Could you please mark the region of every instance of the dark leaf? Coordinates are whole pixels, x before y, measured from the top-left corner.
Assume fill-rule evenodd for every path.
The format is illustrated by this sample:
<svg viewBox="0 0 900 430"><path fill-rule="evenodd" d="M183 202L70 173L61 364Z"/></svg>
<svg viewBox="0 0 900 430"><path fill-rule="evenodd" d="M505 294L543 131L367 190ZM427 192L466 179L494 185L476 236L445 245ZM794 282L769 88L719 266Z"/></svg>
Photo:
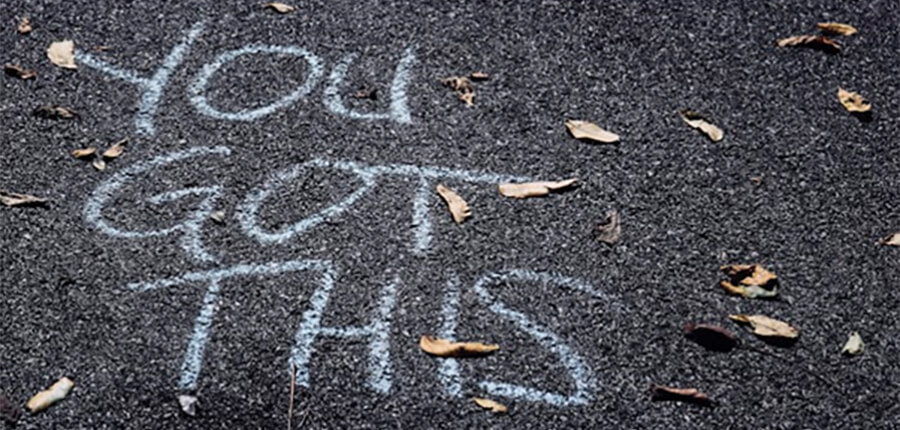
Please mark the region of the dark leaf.
<svg viewBox="0 0 900 430"><path fill-rule="evenodd" d="M697 324L689 323L684 326L685 336L700 345L709 350L724 352L728 352L736 347L738 343L738 339L733 333L726 329L718 326L706 324Z"/></svg>
<svg viewBox="0 0 900 430"><path fill-rule="evenodd" d="M50 119L72 119L79 116L77 112L67 108L55 105L43 105L33 110L33 115L43 118Z"/></svg>

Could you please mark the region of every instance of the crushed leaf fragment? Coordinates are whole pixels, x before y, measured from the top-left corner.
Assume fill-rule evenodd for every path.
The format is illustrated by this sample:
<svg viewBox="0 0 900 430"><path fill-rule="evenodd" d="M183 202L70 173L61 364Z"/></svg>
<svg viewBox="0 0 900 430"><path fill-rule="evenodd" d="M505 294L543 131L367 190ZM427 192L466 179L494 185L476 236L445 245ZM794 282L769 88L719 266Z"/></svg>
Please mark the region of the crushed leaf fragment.
<svg viewBox="0 0 900 430"><path fill-rule="evenodd" d="M218 210L220 211L215 211L210 213L209 218L210 216L210 219L219 224L225 224L226 214L224 211Z"/></svg>
<svg viewBox="0 0 900 430"><path fill-rule="evenodd" d="M841 49L840 45L834 40L822 35L802 35L798 36L793 36L781 39L776 42L779 47L796 46L806 46L823 50L834 53L839 52Z"/></svg>
<svg viewBox="0 0 900 430"><path fill-rule="evenodd" d="M708 136L708 138L714 142L719 142L724 138L724 134L723 130L710 122L702 115L688 109L684 109L678 112L684 122L693 128L698 129Z"/></svg>
<svg viewBox="0 0 900 430"><path fill-rule="evenodd" d="M474 72L470 74L469 78L474 81L480 81L487 80L489 79L489 75L487 73L481 72Z"/></svg>
<svg viewBox="0 0 900 430"><path fill-rule="evenodd" d="M439 194L446 202L453 218L457 224L461 224L467 217L471 216L470 209L466 201L453 190L439 183L436 188L436 189Z"/></svg>
<svg viewBox="0 0 900 430"><path fill-rule="evenodd" d="M742 264L723 265L719 269L729 276L730 281L720 281L720 286L729 293L735 295L739 295L748 298L771 298L776 297L778 293L777 286L778 284L777 275L757 264L744 265Z"/></svg>
<svg viewBox="0 0 900 430"><path fill-rule="evenodd" d="M83 158L87 158L92 156L97 152L97 148L92 146L92 147L76 149L71 152L72 156L79 159Z"/></svg>
<svg viewBox="0 0 900 430"><path fill-rule="evenodd" d="M278 2L271 2L264 5L264 7L274 10L281 14L286 14L295 11L296 7L282 3Z"/></svg>
<svg viewBox="0 0 900 430"><path fill-rule="evenodd" d="M67 69L78 69L74 59L74 42L70 40L63 40L65 41L51 43L47 49L47 55L51 62L59 67Z"/></svg>
<svg viewBox="0 0 900 430"><path fill-rule="evenodd" d="M442 79L441 83L445 86L452 88L455 92L459 100L470 106L474 106L474 98L475 92L471 82L467 77L452 76L447 78Z"/></svg>
<svg viewBox="0 0 900 430"><path fill-rule="evenodd" d="M653 384L651 387L652 399L656 401L665 401L667 400L682 401L704 405L711 403L707 395L697 389L691 388L679 388L657 385Z"/></svg>
<svg viewBox="0 0 900 430"><path fill-rule="evenodd" d="M473 397L472 400L481 407L489 410L494 413L499 414L505 413L509 410L506 406L495 401L490 399L475 397Z"/></svg>
<svg viewBox="0 0 900 430"><path fill-rule="evenodd" d="M352 97L359 99L364 99L377 100L377 88L362 87L354 93Z"/></svg>
<svg viewBox="0 0 900 430"><path fill-rule="evenodd" d="M753 329L754 334L763 337L770 337L790 339L796 339L799 335L799 330L782 321L778 320L762 315L754 315L738 314L736 315L729 315L729 318L738 322L750 324Z"/></svg>
<svg viewBox="0 0 900 430"><path fill-rule="evenodd" d="M39 205L47 202L47 199L25 194L14 193L2 190L0 190L0 203L8 207L17 206Z"/></svg>
<svg viewBox="0 0 900 430"><path fill-rule="evenodd" d="M26 407L33 413L39 412L47 408L53 404L65 398L74 386L74 382L70 379L66 377L63 377L48 389L38 393L29 400Z"/></svg>
<svg viewBox="0 0 900 430"><path fill-rule="evenodd" d="M0 393L0 421L5 422L13 426L17 423L21 415L20 406L14 404L2 393Z"/></svg>
<svg viewBox="0 0 900 430"><path fill-rule="evenodd" d="M879 245L892 246L900 246L900 231L889 235L879 240Z"/></svg>
<svg viewBox="0 0 900 430"><path fill-rule="evenodd" d="M606 218L605 222L597 227L598 231L598 240L610 245L614 244L620 240L621 236L621 230L620 219L617 210L611 210L606 214Z"/></svg>
<svg viewBox="0 0 900 430"><path fill-rule="evenodd" d="M865 113L871 111L871 105L863 96L858 93L844 90L843 88L839 88L837 94L838 99L848 112L855 113Z"/></svg>
<svg viewBox="0 0 900 430"><path fill-rule="evenodd" d="M577 182L577 178L573 178L566 180L554 182L550 181L523 183L508 183L499 185L499 192L506 197L519 198L526 198L530 197L543 196L548 194L552 191L558 191L569 187Z"/></svg>
<svg viewBox="0 0 900 430"><path fill-rule="evenodd" d="M852 332L847 341L844 345L841 351L842 354L853 356L857 355L863 352L864 348L864 343L861 337L858 332Z"/></svg>
<svg viewBox="0 0 900 430"><path fill-rule="evenodd" d="M18 27L18 32L23 35L29 34L33 29L31 22L28 16L23 16L20 21Z"/></svg>
<svg viewBox="0 0 900 430"><path fill-rule="evenodd" d="M568 120L564 123L574 138L581 140L584 139L604 143L615 143L619 141L619 136L616 134L605 130L593 123L580 120Z"/></svg>
<svg viewBox="0 0 900 430"><path fill-rule="evenodd" d="M4 64L4 71L7 75L19 78L25 80L30 79L34 79L37 75L36 71L26 69L19 65L9 64Z"/></svg>
<svg viewBox="0 0 900 430"><path fill-rule="evenodd" d="M196 405L198 400L195 396L183 394L179 394L178 397L178 401L182 411L186 414L190 416L196 416Z"/></svg>
<svg viewBox="0 0 900 430"><path fill-rule="evenodd" d="M44 105L38 107L33 110L33 115L43 118L50 119L73 119L79 116L76 111L57 105Z"/></svg>
<svg viewBox="0 0 900 430"><path fill-rule="evenodd" d="M92 162L93 167L97 170L100 171L104 171L106 168L106 163L102 158L98 158Z"/></svg>
<svg viewBox="0 0 900 430"><path fill-rule="evenodd" d="M709 350L727 352L735 348L738 344L738 338L730 331L724 328L714 325L708 324L699 324L689 323L684 326L684 334L689 339Z"/></svg>
<svg viewBox="0 0 900 430"><path fill-rule="evenodd" d="M847 24L832 22L824 22L822 23L817 23L816 26L821 30L828 33L841 35L846 36L850 36L855 34L859 31L854 27Z"/></svg>
<svg viewBox="0 0 900 430"><path fill-rule="evenodd" d="M490 344L486 344L478 342L455 342L448 340L425 335L420 338L420 348L425 352L429 354L441 357L462 357L483 356L499 350L499 345Z"/></svg>
<svg viewBox="0 0 900 430"><path fill-rule="evenodd" d="M113 159L118 157L125 151L125 146L128 142L128 137L115 143L102 153L102 157L108 159Z"/></svg>

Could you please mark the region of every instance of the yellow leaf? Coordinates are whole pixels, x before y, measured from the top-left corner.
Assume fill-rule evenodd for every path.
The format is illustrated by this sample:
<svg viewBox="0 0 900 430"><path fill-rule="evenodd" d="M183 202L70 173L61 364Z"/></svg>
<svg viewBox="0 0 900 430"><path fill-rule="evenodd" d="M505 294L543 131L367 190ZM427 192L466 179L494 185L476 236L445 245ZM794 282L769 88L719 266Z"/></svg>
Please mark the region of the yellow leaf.
<svg viewBox="0 0 900 430"><path fill-rule="evenodd" d="M889 246L900 246L900 232L894 233L883 238L879 242L879 244Z"/></svg>
<svg viewBox="0 0 900 430"><path fill-rule="evenodd" d="M482 408L491 410L491 412L500 414L501 413L506 413L509 409L504 405L499 403L493 400L484 398L473 397L472 400Z"/></svg>
<svg viewBox="0 0 900 430"><path fill-rule="evenodd" d="M500 184L499 189L500 193L505 196L515 198L524 198L547 195L552 191L564 189L571 186L577 182L576 177L568 180L551 182L546 181L542 182L521 183L519 184L514 183Z"/></svg>
<svg viewBox="0 0 900 430"><path fill-rule="evenodd" d="M864 348L864 344L862 339L858 332L852 332L842 349L842 354L852 355L857 355L863 352Z"/></svg>
<svg viewBox="0 0 900 430"><path fill-rule="evenodd" d="M822 23L818 23L817 26L820 29L826 32L834 34L839 34L845 36L850 36L855 34L858 32L856 28L851 25L833 22L826 22Z"/></svg>
<svg viewBox="0 0 900 430"><path fill-rule="evenodd" d="M454 342L444 339L436 338L432 336L421 336L419 346L425 352L432 355L443 357L457 357L480 356L492 353L493 352L499 350L499 345L487 344L476 342Z"/></svg>
<svg viewBox="0 0 900 430"><path fill-rule="evenodd" d="M129 140L126 138L114 144L105 151L102 155L104 158L111 159L119 157L125 150L125 146Z"/></svg>
<svg viewBox="0 0 900 430"><path fill-rule="evenodd" d="M714 142L718 142L722 140L724 136L723 130L710 122L704 117L697 113L687 109L683 109L679 113L684 122L693 128L701 130L704 133Z"/></svg>
<svg viewBox="0 0 900 430"><path fill-rule="evenodd" d="M586 139L604 143L615 143L619 141L619 137L618 135L605 130L593 123L579 120L567 120L565 124L572 135L577 139Z"/></svg>
<svg viewBox="0 0 900 430"><path fill-rule="evenodd" d="M14 193L0 190L0 203L6 206L15 206L36 205L44 203L48 200L47 199L25 194Z"/></svg>
<svg viewBox="0 0 900 430"><path fill-rule="evenodd" d="M38 393L29 400L26 407L33 413L41 411L47 408L53 404L66 397L73 387L74 383L71 379L64 377L55 383L47 390L42 391Z"/></svg>
<svg viewBox="0 0 900 430"><path fill-rule="evenodd" d="M71 69L77 69L74 59L74 42L70 40L66 40L59 42L54 42L50 44L47 50L47 55L52 63L62 68Z"/></svg>
<svg viewBox="0 0 900 430"><path fill-rule="evenodd" d="M753 315L739 314L737 315L729 315L729 318L735 321L750 324L755 334L764 337L776 337L794 339L799 336L799 331L795 328L784 322L762 315Z"/></svg>
<svg viewBox="0 0 900 430"><path fill-rule="evenodd" d="M856 92L852 92L839 88L837 95L838 99L848 112L855 113L863 113L871 111L871 106L865 98Z"/></svg>
<svg viewBox="0 0 900 430"><path fill-rule="evenodd" d="M793 36L781 39L776 42L779 47L794 46L806 46L823 49L830 52L837 52L841 49L839 44L833 40L825 36L817 35L802 35L798 36Z"/></svg>
<svg viewBox="0 0 900 430"><path fill-rule="evenodd" d="M95 154L98 148L95 147L91 147L87 148L77 149L71 152L72 156L76 158L84 158L89 157Z"/></svg>
<svg viewBox="0 0 900 430"><path fill-rule="evenodd" d="M469 207L464 199L451 189L439 184L437 187L437 191L447 204L450 211L455 222L459 224L463 222L468 217L471 215Z"/></svg>
<svg viewBox="0 0 900 430"><path fill-rule="evenodd" d="M292 12L297 9L293 6L282 3L276 2L270 2L265 5L265 7L272 9L281 14L284 14Z"/></svg>

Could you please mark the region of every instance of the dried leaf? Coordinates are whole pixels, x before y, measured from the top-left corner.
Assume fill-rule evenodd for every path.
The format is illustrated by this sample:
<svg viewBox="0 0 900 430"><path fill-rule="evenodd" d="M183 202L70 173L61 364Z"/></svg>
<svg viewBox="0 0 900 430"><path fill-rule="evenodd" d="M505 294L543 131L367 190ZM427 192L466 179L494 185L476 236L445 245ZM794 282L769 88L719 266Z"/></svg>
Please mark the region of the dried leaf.
<svg viewBox="0 0 900 430"><path fill-rule="evenodd" d="M65 398L74 386L74 383L70 378L64 377L52 385L49 389L39 392L28 401L27 408L33 413L41 411L47 408L53 404Z"/></svg>
<svg viewBox="0 0 900 430"><path fill-rule="evenodd" d="M842 354L853 356L857 355L863 352L864 348L864 344L862 339L858 332L852 332L847 341L841 350Z"/></svg>
<svg viewBox="0 0 900 430"><path fill-rule="evenodd" d="M707 349L715 351L727 352L735 348L738 343L738 338L730 331L724 328L714 325L706 324L697 324L689 323L684 326L685 336Z"/></svg>
<svg viewBox="0 0 900 430"><path fill-rule="evenodd" d="M47 202L47 199L25 194L14 193L0 190L0 203L8 207L17 206L39 205Z"/></svg>
<svg viewBox="0 0 900 430"><path fill-rule="evenodd" d="M515 198L524 198L547 195L552 191L556 191L570 187L577 182L577 178L573 178L566 180L553 182L543 181L545 182L515 183L499 184L499 192L505 196Z"/></svg>
<svg viewBox="0 0 900 430"><path fill-rule="evenodd" d="M125 146L128 142L127 137L115 143L102 153L102 157L108 159L113 159L118 157L125 151Z"/></svg>
<svg viewBox="0 0 900 430"><path fill-rule="evenodd" d="M181 408L184 413L190 416L196 416L196 405L198 400L196 396L182 394L178 396L178 401Z"/></svg>
<svg viewBox="0 0 900 430"><path fill-rule="evenodd" d="M745 265L734 264L721 266L720 270L730 277L730 281L721 281L720 286L731 294L738 295L749 298L771 298L777 296L777 275L757 264Z"/></svg>
<svg viewBox="0 0 900 430"><path fill-rule="evenodd" d="M474 95L475 93L470 80L465 77L452 76L441 80L442 84L451 88L454 89L459 100L470 106L474 105Z"/></svg>
<svg viewBox="0 0 900 430"><path fill-rule="evenodd" d="M266 8L269 8L281 14L291 13L297 9L293 6L282 3L276 2L270 2L265 5Z"/></svg>
<svg viewBox="0 0 900 430"><path fill-rule="evenodd" d="M20 78L24 80L28 79L32 79L36 77L37 73L32 70L25 69L19 65L7 64L4 67L4 71L7 75Z"/></svg>
<svg viewBox="0 0 900 430"><path fill-rule="evenodd" d="M73 110L56 105L42 105L32 111L33 115L43 118L50 119L73 119L78 117L78 113Z"/></svg>
<svg viewBox="0 0 900 430"><path fill-rule="evenodd" d="M487 73L481 72L474 72L470 74L469 78L474 81L480 81L487 80L489 79L489 75Z"/></svg>
<svg viewBox="0 0 900 430"><path fill-rule="evenodd" d="M66 40L61 42L52 42L47 49L47 55L52 63L62 68L71 69L77 69L77 66L74 60L74 42L70 40Z"/></svg>
<svg viewBox="0 0 900 430"><path fill-rule="evenodd" d="M219 224L225 224L226 214L225 212L220 210L221 211L215 211L211 213L210 213L209 217L215 222Z"/></svg>
<svg viewBox="0 0 900 430"><path fill-rule="evenodd" d="M97 158L99 159L94 160L92 164L95 169L99 171L104 171L106 167L106 162L101 158Z"/></svg>
<svg viewBox="0 0 900 430"><path fill-rule="evenodd" d="M851 26L851 25L833 22L826 22L822 23L817 23L817 27L821 30L833 34L837 34L845 36L850 36L855 34L859 31L855 27Z"/></svg>
<svg viewBox="0 0 900 430"><path fill-rule="evenodd" d="M18 32L23 35L28 34L32 31L32 27L31 22L28 16L23 16L20 21L18 28Z"/></svg>
<svg viewBox="0 0 900 430"><path fill-rule="evenodd" d="M20 406L16 405L0 392L0 420L14 426L18 421L21 414Z"/></svg>
<svg viewBox="0 0 900 430"><path fill-rule="evenodd" d="M420 348L425 352L432 355L443 357L460 357L483 356L499 350L499 345L487 344L476 342L453 342L445 339L441 339L430 336L422 336L420 339Z"/></svg>
<svg viewBox="0 0 900 430"><path fill-rule="evenodd" d="M879 240L879 245L892 246L900 246L900 232L894 233L883 238Z"/></svg>
<svg viewBox="0 0 900 430"><path fill-rule="evenodd" d="M377 100L377 88L362 87L353 94L353 97L360 99L364 99Z"/></svg>
<svg viewBox="0 0 900 430"><path fill-rule="evenodd" d="M684 122L693 128L698 129L704 133L714 142L718 142L722 140L724 136L723 130L710 122L703 116L697 113L687 109L683 109L679 113Z"/></svg>
<svg viewBox="0 0 900 430"><path fill-rule="evenodd" d="M652 399L658 401L673 400L678 401L682 401L705 405L711 403L708 397L705 393L693 388L679 388L657 385L651 385Z"/></svg>
<svg viewBox="0 0 900 430"><path fill-rule="evenodd" d="M750 324L753 329L754 334L763 337L773 337L791 339L796 339L799 335L799 330L784 322L762 315L753 315L740 314L736 315L729 315L729 318L738 322Z"/></svg>
<svg viewBox="0 0 900 430"><path fill-rule="evenodd" d="M83 148L74 150L71 152L72 156L79 159L93 156L97 152L97 148L92 146L88 148Z"/></svg>
<svg viewBox="0 0 900 430"><path fill-rule="evenodd" d="M111 50L112 48L111 46L103 45L99 45L101 46L96 46L92 48L93 51L98 52L105 52Z"/></svg>
<svg viewBox="0 0 900 430"><path fill-rule="evenodd" d="M565 124L572 135L577 139L585 139L603 143L615 143L619 141L619 136L613 133L609 132L590 122L579 120L567 120Z"/></svg>
<svg viewBox="0 0 900 430"><path fill-rule="evenodd" d="M446 202L454 220L457 224L461 224L465 219L471 215L469 206L464 199L451 189L439 184L436 189L439 194Z"/></svg>
<svg viewBox="0 0 900 430"><path fill-rule="evenodd" d="M817 35L802 35L798 36L793 36L781 39L776 42L779 47L794 46L807 46L824 50L830 52L839 52L841 48L839 44L833 40L825 36Z"/></svg>
<svg viewBox="0 0 900 430"><path fill-rule="evenodd" d="M621 236L621 228L619 214L614 210L610 210L607 214L605 223L598 226L599 233L598 238L599 241L612 245L619 241Z"/></svg>
<svg viewBox="0 0 900 430"><path fill-rule="evenodd" d="M855 92L852 92L839 88L837 95L838 99L848 112L855 113L863 113L871 111L871 104L861 95Z"/></svg>
<svg viewBox="0 0 900 430"><path fill-rule="evenodd" d="M499 414L508 412L508 408L504 405L490 399L475 397L471 399L482 408L491 410L491 412Z"/></svg>

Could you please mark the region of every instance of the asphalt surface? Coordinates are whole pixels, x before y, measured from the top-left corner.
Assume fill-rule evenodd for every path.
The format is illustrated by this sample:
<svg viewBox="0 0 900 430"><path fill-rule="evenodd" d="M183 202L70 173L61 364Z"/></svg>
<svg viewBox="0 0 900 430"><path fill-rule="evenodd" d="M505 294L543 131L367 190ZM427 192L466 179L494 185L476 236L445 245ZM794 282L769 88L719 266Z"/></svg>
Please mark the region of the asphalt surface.
<svg viewBox="0 0 900 430"><path fill-rule="evenodd" d="M876 242L900 227L899 12L897 2L554 2L298 2L293 14L279 15L254 1L125 2L25 1L0 8L2 60L38 70L37 80L0 79L0 188L48 197L47 207L0 208L0 392L17 404L66 375L77 384L68 399L37 415L24 414L16 429L149 429L286 428L292 345L315 285L312 273L226 279L195 389L179 390L182 361L205 293L203 282L145 292L130 291L126 285L237 265L300 259L332 260L338 274L322 325L359 327L370 321L385 283L399 279L389 334L391 390L380 394L367 383L367 341L319 337L310 364L310 387L297 387L293 425L316 428L894 428L898 416L900 253ZM384 165L397 163L481 171L543 179L580 178L579 188L522 202L502 197L491 184L443 180L469 201L474 216L458 227L435 193L427 198L433 240L425 256L412 254L414 178L389 177L348 210L281 244L263 244L244 233L236 217L241 203L273 173L314 158ZM191 104L189 86L199 71L223 52L256 43L302 47L322 59L323 74L317 85L296 103L254 121L228 121L203 115ZM232 155L175 163L124 187L103 211L115 225L134 230L169 227L197 208L197 196L157 206L144 201L153 194L190 187L222 186L216 208L227 212L226 224L204 223L202 238L219 263L197 262L181 249L178 234L139 239L112 238L86 221L84 211L92 192L117 172L166 154L214 144L229 147ZM587 281L606 298L534 283L498 282L488 288L497 299L551 331L582 358L597 382L586 405L563 406L486 394L476 381L495 379L565 394L575 391L574 381L550 350L479 301L471 286L486 273L515 269L558 274ZM206 99L225 112L263 107L304 82L311 68L295 56L258 54L230 62L207 83ZM189 29L200 21L206 25L161 94L152 137L136 133L139 88L86 65L73 72L51 66L44 53L51 41L73 39L80 51L149 77ZM458 338L499 343L500 354L461 361L462 396L447 395L438 377L439 361L418 350L418 336L440 330L443 295L454 275L462 286ZM335 170L311 169L270 197L259 214L267 231L282 228L354 192L360 181ZM322 101L327 77L345 55L356 53L340 95L358 111L387 112L395 65L410 45L416 56L407 90L411 124L353 119L330 112ZM720 264L759 262L779 274L785 301L763 302L727 296L717 287ZM731 313L762 313L788 321L803 332L797 345L784 349L766 345L726 319ZM835 55L812 49L775 48L776 38L814 32L819 21L849 22L861 30ZM744 346L729 353L709 352L680 335L685 322L715 323L738 332ZM562 124L566 118L588 119L623 136L619 145L592 145L571 139ZM101 172L68 154L75 148L112 142L129 136L127 151ZM652 383L701 388L716 402L714 407L648 400ZM476 83L475 107L460 104L438 78L477 71L489 72L490 80ZM725 140L714 144L682 123L676 112L686 107L706 114L725 130ZM870 121L849 115L835 99L838 86L863 93L875 107ZM611 208L622 215L623 240L612 248L595 240L593 230ZM74 108L82 116L72 121L36 118L30 111L46 103ZM491 415L468 401L471 395L491 397L511 407L508 415ZM838 351L852 330L861 333L867 348L860 357L842 357ZM186 391L199 397L197 416L182 414L175 397ZM378 100L354 100L350 94L363 85L378 89ZM30 15L35 30L26 37L14 32L20 15Z"/></svg>

